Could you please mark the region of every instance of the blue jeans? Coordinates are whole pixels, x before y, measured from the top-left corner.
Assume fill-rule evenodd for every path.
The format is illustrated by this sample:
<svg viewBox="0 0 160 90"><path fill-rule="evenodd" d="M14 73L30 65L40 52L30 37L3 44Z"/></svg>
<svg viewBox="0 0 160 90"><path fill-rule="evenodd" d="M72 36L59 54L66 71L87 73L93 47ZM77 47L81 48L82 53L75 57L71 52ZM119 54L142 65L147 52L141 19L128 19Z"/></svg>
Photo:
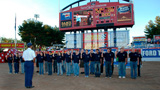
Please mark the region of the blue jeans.
<svg viewBox="0 0 160 90"><path fill-rule="evenodd" d="M45 73L49 72L48 71L48 61L45 61Z"/></svg>
<svg viewBox="0 0 160 90"><path fill-rule="evenodd" d="M131 78L137 78L137 60L136 62L130 61L131 71Z"/></svg>
<svg viewBox="0 0 160 90"><path fill-rule="evenodd" d="M106 77L109 77L107 76L111 77L112 73L112 70L111 61L107 61L106 60L105 65Z"/></svg>
<svg viewBox="0 0 160 90"><path fill-rule="evenodd" d="M99 61L95 61L95 73L99 73L99 75L101 71L100 66L100 62ZM97 68L97 66L98 66L98 67Z"/></svg>
<svg viewBox="0 0 160 90"><path fill-rule="evenodd" d="M31 87L32 85L32 81L34 69L34 65L32 61L26 61L24 67L25 65L25 87Z"/></svg>
<svg viewBox="0 0 160 90"><path fill-rule="evenodd" d="M44 75L43 62L41 63L39 63L39 74L42 75L40 74Z"/></svg>
<svg viewBox="0 0 160 90"><path fill-rule="evenodd" d="M79 76L79 67L78 63L74 63L74 76Z"/></svg>
<svg viewBox="0 0 160 90"><path fill-rule="evenodd" d="M85 76L89 76L89 62L85 62L84 64Z"/></svg>
<svg viewBox="0 0 160 90"><path fill-rule="evenodd" d="M94 74L95 70L95 62L93 61L91 61L90 68L90 73Z"/></svg>
<svg viewBox="0 0 160 90"><path fill-rule="evenodd" d="M9 69L9 73L12 73L12 63L8 63Z"/></svg>
<svg viewBox="0 0 160 90"><path fill-rule="evenodd" d="M126 76L126 67L125 62L118 62L119 75L119 76L124 77L122 76Z"/></svg>
<svg viewBox="0 0 160 90"><path fill-rule="evenodd" d="M48 75L52 75L52 62L48 62Z"/></svg>
<svg viewBox="0 0 160 90"><path fill-rule="evenodd" d="M62 63L57 63L58 71L57 70L57 74L58 76L61 72L61 75L63 75Z"/></svg>
<svg viewBox="0 0 160 90"><path fill-rule="evenodd" d="M71 69L71 74L75 73L74 72L73 68L74 62L73 60L72 62L71 68L70 71Z"/></svg>
<svg viewBox="0 0 160 90"><path fill-rule="evenodd" d="M24 73L24 62L21 62L21 73Z"/></svg>
<svg viewBox="0 0 160 90"><path fill-rule="evenodd" d="M67 72L66 71L66 63L67 62L63 61L62 70L63 68L63 73Z"/></svg>
<svg viewBox="0 0 160 90"><path fill-rule="evenodd" d="M16 63L15 61L14 65L15 73L19 73L19 63Z"/></svg>
<svg viewBox="0 0 160 90"><path fill-rule="evenodd" d="M71 72L70 68L71 70L71 62L67 63L66 64L67 68L67 72L66 75L69 76L70 76Z"/></svg>

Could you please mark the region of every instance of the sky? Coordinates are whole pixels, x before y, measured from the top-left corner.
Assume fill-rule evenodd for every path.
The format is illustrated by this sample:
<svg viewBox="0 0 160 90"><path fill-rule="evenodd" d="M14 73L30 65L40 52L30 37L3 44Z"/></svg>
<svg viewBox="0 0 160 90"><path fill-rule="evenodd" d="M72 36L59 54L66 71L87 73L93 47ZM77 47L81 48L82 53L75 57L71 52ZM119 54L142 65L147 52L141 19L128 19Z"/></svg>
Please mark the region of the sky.
<svg viewBox="0 0 160 90"><path fill-rule="evenodd" d="M42 24L47 24L53 27L55 26L59 26L59 10L72 3L78 0L0 0L0 37L15 38L15 28L14 30L15 22L15 16L16 14L17 22L17 26L16 35L17 39L21 39L21 38L18 34L18 26L22 24L24 20L30 19L34 18L34 14L39 14L39 16L38 20L42 22L44 23ZM128 28L130 31L130 41L132 41L132 37L135 36L144 36L145 34L144 35L145 26L147 25L149 20L153 20L154 21L156 16L160 16L160 10L159 6L160 0L134 0L134 6L135 20L135 24L132 28ZM80 4L80 5L84 5L91 0L87 0L81 3ZM108 2L109 0L98 0L100 2ZM110 0L111 2L117 2L118 0ZM120 2L121 3L126 3L122 0L119 0ZM97 0L92 0L92 1L96 1ZM76 5L72 6L75 7L76 7ZM124 30L124 29L125 28L121 29Z"/></svg>

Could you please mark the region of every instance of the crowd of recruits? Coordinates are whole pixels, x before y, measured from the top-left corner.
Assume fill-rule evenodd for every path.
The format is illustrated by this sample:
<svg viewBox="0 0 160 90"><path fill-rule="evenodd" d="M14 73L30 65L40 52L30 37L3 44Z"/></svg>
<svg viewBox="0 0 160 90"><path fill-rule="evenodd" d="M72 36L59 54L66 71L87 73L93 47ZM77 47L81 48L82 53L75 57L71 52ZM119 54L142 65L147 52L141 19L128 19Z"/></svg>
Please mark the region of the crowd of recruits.
<svg viewBox="0 0 160 90"><path fill-rule="evenodd" d="M126 74L126 66L128 59L126 58L130 58L131 73L131 77L132 79L136 79L137 77L137 64L138 66L138 76L140 76L140 66L142 63L141 58L142 58L140 53L138 52L140 51L135 52L135 50L133 47L130 53L125 51L124 50L123 46L118 53L116 50L115 55L109 47L107 50L108 51L104 53L102 49L96 49L96 50L95 54L91 48L90 53L86 50L82 49L80 52L77 49L74 53L72 48L71 53L68 49L66 54L64 51L52 54L52 52L38 52L36 58L39 65L39 75L44 75L44 70L43 65L45 61L45 73L48 73L48 75L52 75L52 64L53 66L53 72L58 74L56 75L64 75L62 74L66 72L66 75L69 76L73 73L74 75L78 77L79 75L80 66L84 66L84 69L85 77L88 77L89 75L89 67L90 69L90 74L98 74L103 73L103 65L105 61L105 68L106 78L109 77L111 78L113 73L114 65L113 66L114 58L118 58L118 62L119 78L125 78ZM9 57L7 58L9 67L9 73L12 73L12 62L14 62L15 74L19 73L19 63L21 60L21 73L24 73L24 61L22 58L22 54L18 55L20 54L16 53L17 54L12 57L12 54L9 54Z"/></svg>

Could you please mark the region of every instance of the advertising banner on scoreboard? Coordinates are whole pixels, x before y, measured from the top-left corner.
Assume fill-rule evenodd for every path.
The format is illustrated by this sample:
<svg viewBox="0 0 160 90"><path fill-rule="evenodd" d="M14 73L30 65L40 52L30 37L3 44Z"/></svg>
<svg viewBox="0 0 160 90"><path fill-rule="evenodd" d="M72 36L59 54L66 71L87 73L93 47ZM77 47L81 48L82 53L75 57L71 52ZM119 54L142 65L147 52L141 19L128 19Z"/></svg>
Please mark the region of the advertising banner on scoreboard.
<svg viewBox="0 0 160 90"><path fill-rule="evenodd" d="M0 48L15 48L15 43L0 43ZM16 48L24 48L24 46L25 48L24 43L17 43L16 46Z"/></svg>
<svg viewBox="0 0 160 90"><path fill-rule="evenodd" d="M131 10L131 5L121 5L117 6L117 21L118 23L122 23L131 22L132 20L132 10L131 12L132 8Z"/></svg>
<svg viewBox="0 0 160 90"><path fill-rule="evenodd" d="M72 12L64 12L66 13L61 13L61 21L66 20L71 20L72 18Z"/></svg>
<svg viewBox="0 0 160 90"><path fill-rule="evenodd" d="M142 49L141 53L143 58L160 58L160 49Z"/></svg>

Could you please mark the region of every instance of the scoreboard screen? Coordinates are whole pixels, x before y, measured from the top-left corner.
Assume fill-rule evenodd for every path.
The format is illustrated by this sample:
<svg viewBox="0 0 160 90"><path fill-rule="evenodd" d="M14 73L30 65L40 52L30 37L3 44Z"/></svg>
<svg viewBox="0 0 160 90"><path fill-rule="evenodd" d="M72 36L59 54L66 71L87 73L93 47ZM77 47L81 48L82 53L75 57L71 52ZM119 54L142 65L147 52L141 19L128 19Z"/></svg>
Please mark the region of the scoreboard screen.
<svg viewBox="0 0 160 90"><path fill-rule="evenodd" d="M60 24L60 29L61 31L70 30L74 30L89 29L102 28L106 27L110 28L117 27L132 27L134 24L134 18L133 5L132 3L128 3L122 4L118 2L113 2L101 3L97 1L93 1L95 2L90 2L85 5L77 7L71 8L70 10L62 12L61 11L59 17L60 15L59 22L60 20L59 26Z"/></svg>

